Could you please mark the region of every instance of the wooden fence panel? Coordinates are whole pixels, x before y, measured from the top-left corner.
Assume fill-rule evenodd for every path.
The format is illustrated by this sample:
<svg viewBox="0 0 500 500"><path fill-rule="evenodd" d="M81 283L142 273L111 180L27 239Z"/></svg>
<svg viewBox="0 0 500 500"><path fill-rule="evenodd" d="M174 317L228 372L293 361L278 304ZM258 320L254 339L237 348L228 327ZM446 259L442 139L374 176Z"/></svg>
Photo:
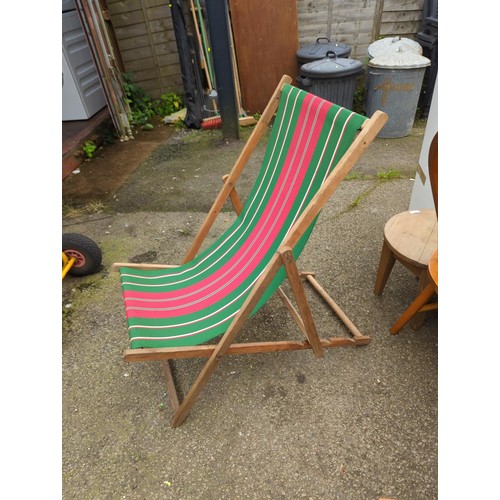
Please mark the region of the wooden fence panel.
<svg viewBox="0 0 500 500"><path fill-rule="evenodd" d="M373 25L378 1L376 0L297 0L299 37L299 46L302 47L316 42L317 38L324 37L337 42L345 43L351 47L351 58L362 60L366 55L367 46L372 42Z"/></svg>
<svg viewBox="0 0 500 500"><path fill-rule="evenodd" d="M157 98L162 94L168 92L175 92L182 95L184 91L174 30L168 0L129 0L125 2L117 0L108 0L108 4L110 15L126 71L131 73L134 82L141 87L153 98Z"/></svg>
<svg viewBox="0 0 500 500"><path fill-rule="evenodd" d="M326 37L333 41L345 43L351 46L351 57L366 63L368 46L379 37L400 36L415 39L421 25L424 0L296 0L297 12L298 46L302 47L316 42L318 37ZM156 98L163 93L171 91L181 94L184 92L174 32L168 0L108 0L109 11L121 54L126 70L132 73L134 81L150 93L151 97ZM256 43L253 39L254 30L249 30L246 40L247 44ZM189 23L190 17L186 2L185 9L186 19ZM272 51L272 44L267 44L264 49ZM256 71L252 68L249 72L250 76ZM283 0L275 0L277 5Z"/></svg>
<svg viewBox="0 0 500 500"><path fill-rule="evenodd" d="M315 43L317 38L325 37L331 40L348 44L352 49L350 57L366 62L368 46L378 38L389 36L401 36L415 39L421 25L424 0L297 0L298 15L299 47Z"/></svg>

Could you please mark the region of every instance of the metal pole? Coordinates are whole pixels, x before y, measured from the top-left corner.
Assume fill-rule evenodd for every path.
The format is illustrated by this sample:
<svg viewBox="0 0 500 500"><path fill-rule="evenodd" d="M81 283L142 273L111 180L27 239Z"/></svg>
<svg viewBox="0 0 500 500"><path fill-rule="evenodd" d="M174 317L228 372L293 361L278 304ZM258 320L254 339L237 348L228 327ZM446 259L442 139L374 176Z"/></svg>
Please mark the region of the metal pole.
<svg viewBox="0 0 500 500"><path fill-rule="evenodd" d="M227 6L227 0L206 0L206 7L208 19L208 29L210 37L215 74L215 78L219 107L221 116L223 137L227 139L239 139L239 119L238 121L239 109L235 86L230 39L228 7Z"/></svg>

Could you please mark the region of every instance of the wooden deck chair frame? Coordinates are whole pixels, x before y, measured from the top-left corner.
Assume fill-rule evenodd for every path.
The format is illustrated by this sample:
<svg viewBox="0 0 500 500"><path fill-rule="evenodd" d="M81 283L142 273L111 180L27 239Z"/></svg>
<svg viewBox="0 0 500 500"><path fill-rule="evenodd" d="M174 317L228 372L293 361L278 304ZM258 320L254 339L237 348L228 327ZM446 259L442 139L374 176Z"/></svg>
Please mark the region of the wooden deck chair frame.
<svg viewBox="0 0 500 500"><path fill-rule="evenodd" d="M292 250L347 174L387 121L387 114L377 110L371 118L366 120L356 138L297 221L267 266L229 327L216 344L181 347L125 349L124 362L157 361L162 362L169 398L174 414L170 421L172 428L182 424L196 400L225 355L263 353L311 349L316 357L324 357L324 349L329 347L366 345L371 338L362 334L316 280L312 272L299 272ZM288 280L296 301L297 309L280 286L277 292L305 337L298 341L277 341L246 343L234 343L235 338L273 278L282 266L285 268ZM222 187L184 260L188 262L196 256L216 218L229 198L238 214L244 208L236 190L236 182L276 112L283 87L292 81L291 77L284 75L229 174L224 177ZM303 279L307 280L332 309L348 329L352 336L327 338L319 338L303 286ZM171 359L209 357L184 398L180 402L170 363ZM175 267L167 265L125 263L115 263L112 268L129 267L139 269L157 269Z"/></svg>

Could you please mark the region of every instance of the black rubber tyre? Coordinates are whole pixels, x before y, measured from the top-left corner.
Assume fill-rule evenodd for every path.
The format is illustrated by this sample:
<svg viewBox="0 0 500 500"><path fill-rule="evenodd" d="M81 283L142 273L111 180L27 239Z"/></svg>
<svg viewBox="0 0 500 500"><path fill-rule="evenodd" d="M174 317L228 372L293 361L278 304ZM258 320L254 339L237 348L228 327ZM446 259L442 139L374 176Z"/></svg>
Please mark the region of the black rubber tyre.
<svg viewBox="0 0 500 500"><path fill-rule="evenodd" d="M100 248L93 240L86 236L78 233L67 233L62 235L62 250L68 258L75 257L76 261L67 274L75 276L83 276L95 273L99 270L102 260L102 254Z"/></svg>

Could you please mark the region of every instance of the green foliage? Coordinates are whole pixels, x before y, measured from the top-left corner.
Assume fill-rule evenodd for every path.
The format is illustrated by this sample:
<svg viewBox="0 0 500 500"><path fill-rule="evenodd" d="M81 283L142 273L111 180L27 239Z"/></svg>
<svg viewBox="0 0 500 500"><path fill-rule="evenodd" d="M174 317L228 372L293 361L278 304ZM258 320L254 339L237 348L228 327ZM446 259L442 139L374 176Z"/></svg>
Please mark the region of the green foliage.
<svg viewBox="0 0 500 500"><path fill-rule="evenodd" d="M178 111L183 108L183 103L182 98L174 93L166 93L161 95L159 99L154 102L154 110L156 115L163 117L168 116Z"/></svg>
<svg viewBox="0 0 500 500"><path fill-rule="evenodd" d="M147 95L143 89L132 81L132 77L130 73L123 73L124 81L124 86L127 98L131 111L131 115L129 118L132 124L139 125L143 125L154 115L152 99Z"/></svg>
<svg viewBox="0 0 500 500"><path fill-rule="evenodd" d="M134 125L145 125L153 116L158 116L162 117L167 116L179 110L183 107L183 103L182 98L173 93L166 93L161 95L160 99L154 100L139 86L133 82L131 73L123 73L124 82L124 86L127 98L131 111L130 122Z"/></svg>
<svg viewBox="0 0 500 500"><path fill-rule="evenodd" d="M85 142L82 148L84 153L89 159L93 157L93 154L97 148L93 141L90 140Z"/></svg>
<svg viewBox="0 0 500 500"><path fill-rule="evenodd" d="M358 85L355 90L354 94L353 103L353 109L356 113L364 115L364 94L365 90L364 85Z"/></svg>
<svg viewBox="0 0 500 500"><path fill-rule="evenodd" d="M401 178L403 177L401 173L398 170L392 169L388 171L381 171L377 173L377 178L381 180L388 180L392 179Z"/></svg>

